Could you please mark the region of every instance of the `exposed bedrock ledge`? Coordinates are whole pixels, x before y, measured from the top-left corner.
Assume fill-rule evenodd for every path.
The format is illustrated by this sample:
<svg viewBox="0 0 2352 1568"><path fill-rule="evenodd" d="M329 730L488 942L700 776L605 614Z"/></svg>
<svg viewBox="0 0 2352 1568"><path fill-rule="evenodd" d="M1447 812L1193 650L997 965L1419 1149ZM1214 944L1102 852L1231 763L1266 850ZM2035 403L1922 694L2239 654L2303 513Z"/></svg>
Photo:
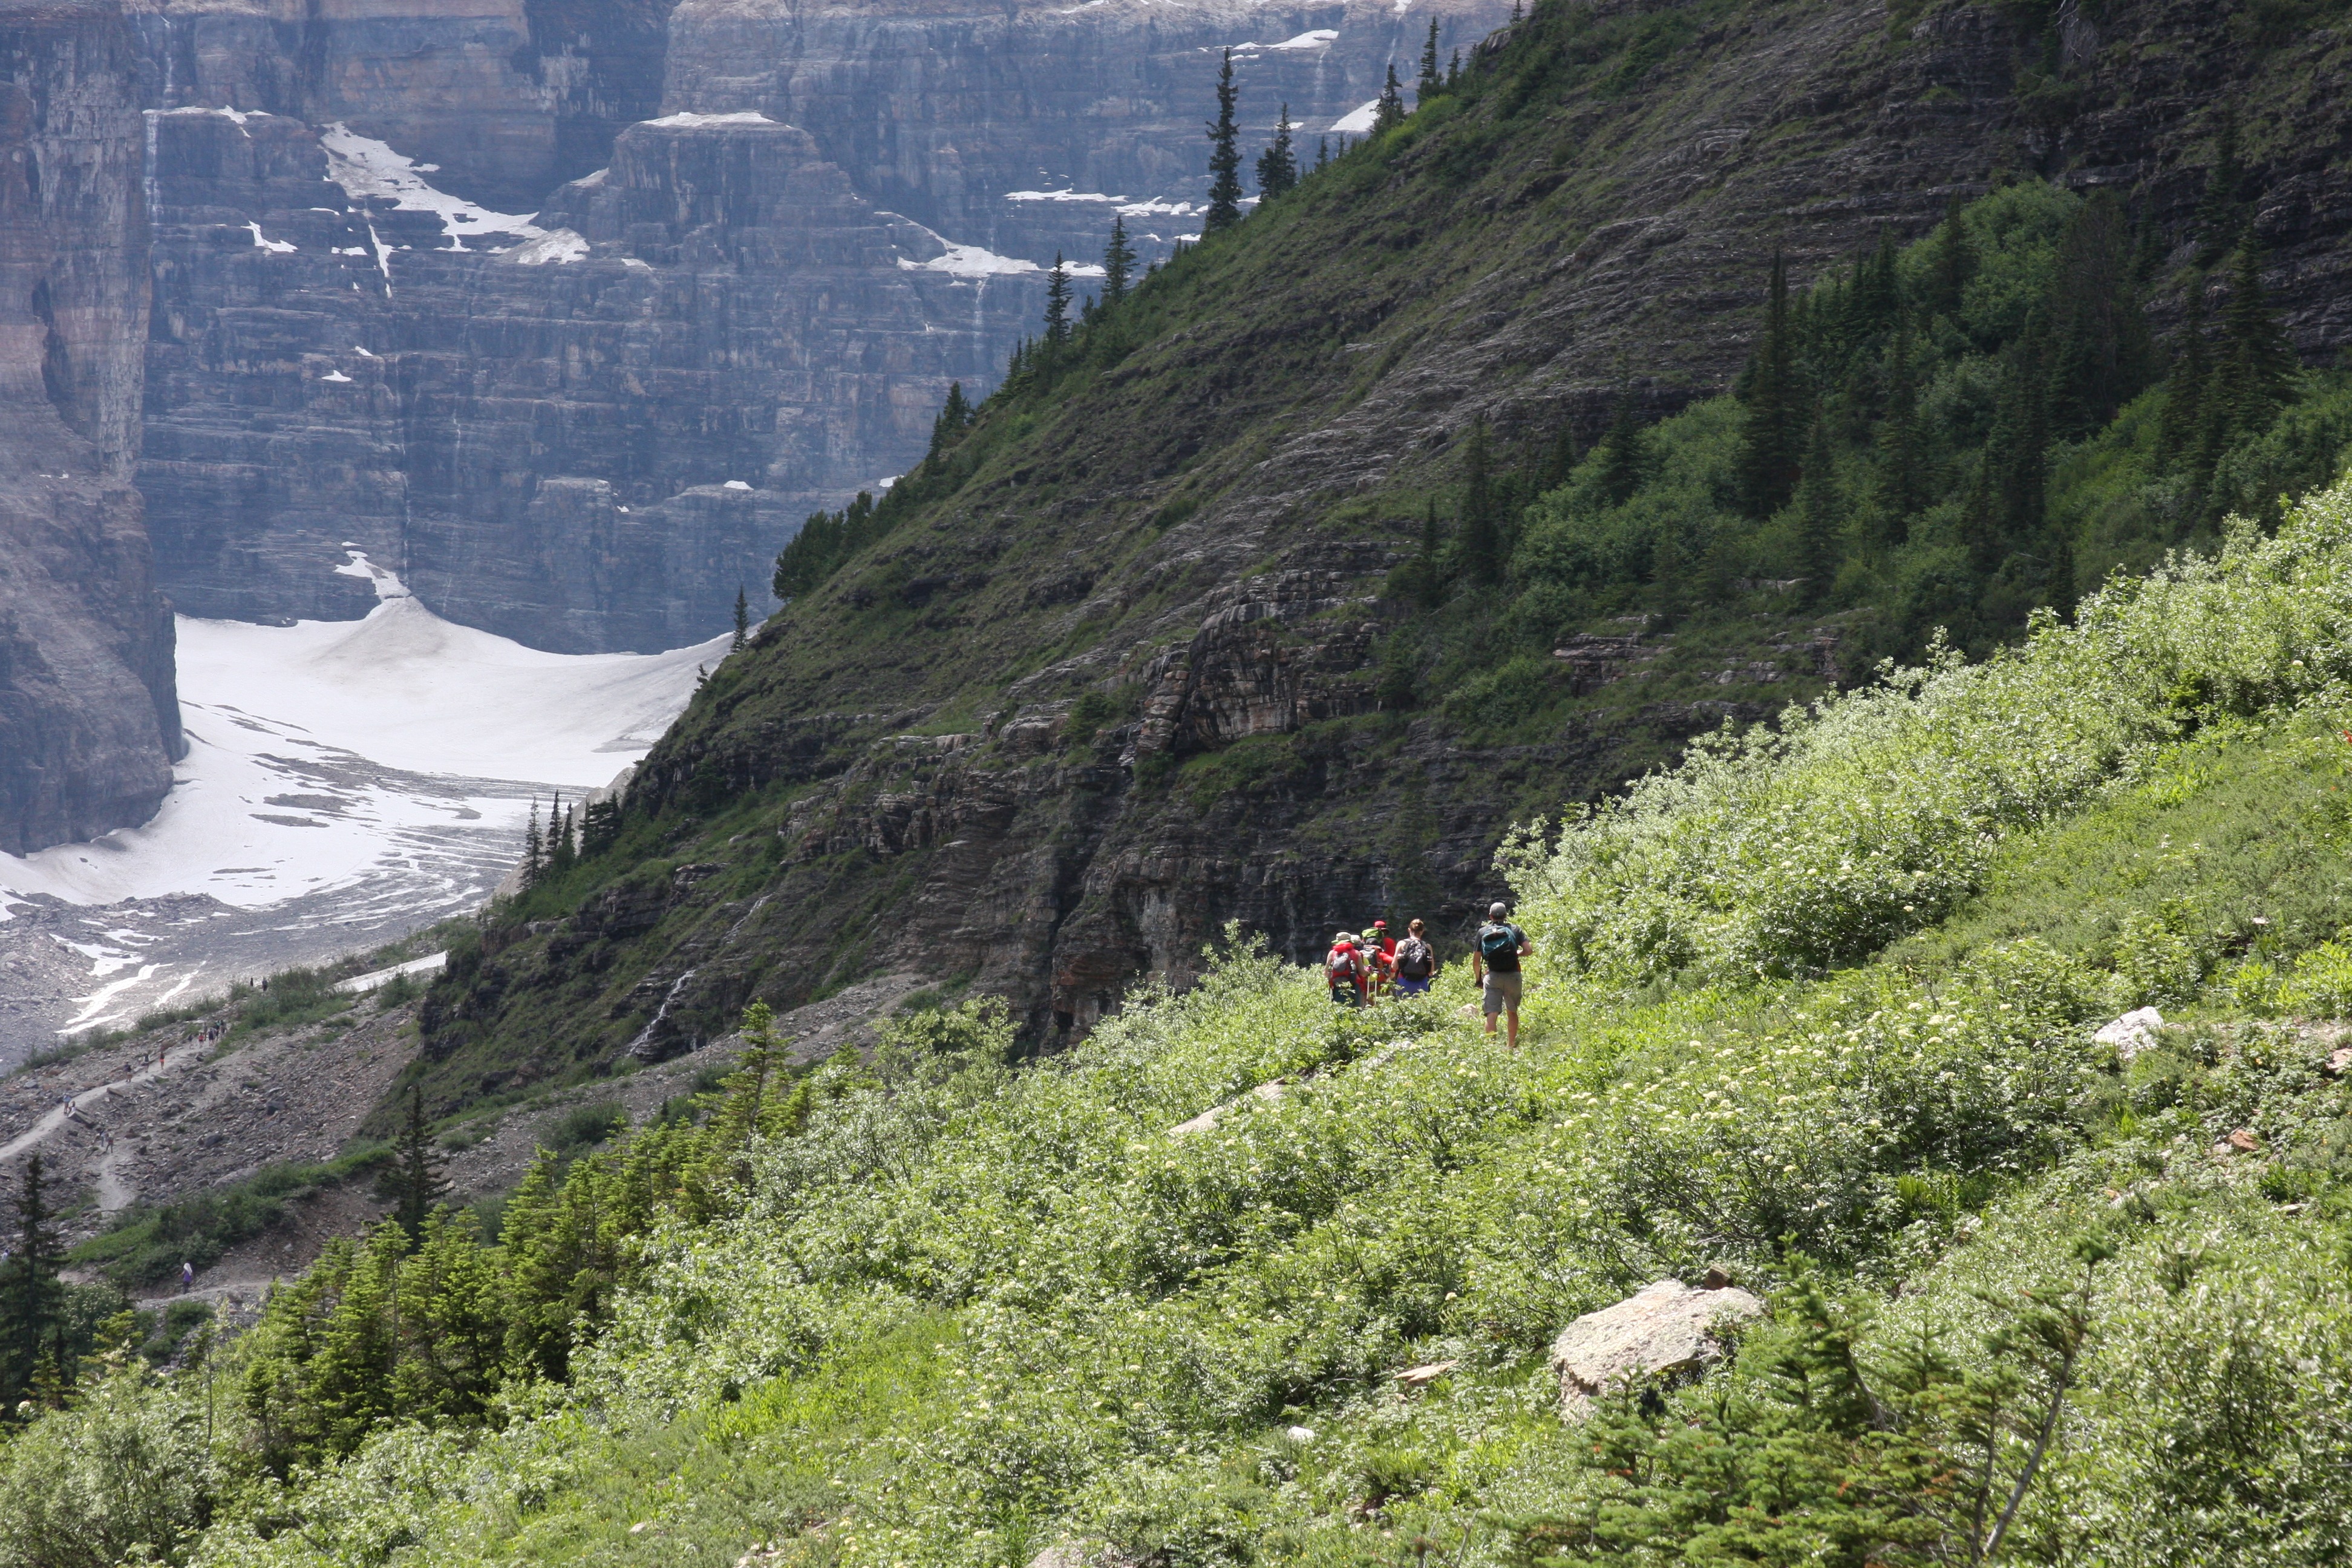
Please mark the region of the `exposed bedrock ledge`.
<svg viewBox="0 0 2352 1568"><path fill-rule="evenodd" d="M171 785L171 761L183 752L173 670L170 606L155 591L138 494L131 486L148 299L134 49L114 0L46 0L39 4L0 4L0 849L18 854L145 820Z"/></svg>
<svg viewBox="0 0 2352 1568"><path fill-rule="evenodd" d="M546 237L478 236L456 250L434 215L349 197L331 182L317 132L290 118L182 110L152 114L158 318L150 353L147 458L140 472L168 581L191 614L354 617L373 603L365 580L334 574L352 547L398 572L442 616L560 651L672 648L725 629L739 585L762 606L772 557L809 511L890 476L920 453L950 380L985 384L1003 347L1040 308L1040 276L971 277L933 268L949 248L924 226L870 205L802 131L773 123L636 124L619 137L609 174L560 190L539 218Z"/></svg>

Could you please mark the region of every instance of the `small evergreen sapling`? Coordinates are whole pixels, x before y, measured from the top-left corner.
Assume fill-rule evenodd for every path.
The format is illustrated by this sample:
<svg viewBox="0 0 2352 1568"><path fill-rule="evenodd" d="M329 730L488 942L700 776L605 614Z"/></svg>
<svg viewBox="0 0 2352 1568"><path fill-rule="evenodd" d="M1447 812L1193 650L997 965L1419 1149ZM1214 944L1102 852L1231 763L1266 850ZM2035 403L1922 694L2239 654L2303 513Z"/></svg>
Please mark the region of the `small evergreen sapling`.
<svg viewBox="0 0 2352 1568"><path fill-rule="evenodd" d="M428 1216L447 1200L450 1189L422 1106L421 1087L413 1085L402 1129L395 1141L393 1182L396 1199L392 1217L413 1246L422 1239Z"/></svg>
<svg viewBox="0 0 2352 1568"><path fill-rule="evenodd" d="M741 652L749 644L749 617L748 600L743 585L740 584L733 608L733 625L730 653Z"/></svg>
<svg viewBox="0 0 2352 1568"><path fill-rule="evenodd" d="M1212 147L1209 168L1212 179L1203 234L1215 234L1238 223L1241 216L1240 204L1243 195L1240 174L1241 162L1236 118L1237 92L1234 79L1231 48L1225 49L1217 89L1218 115L1208 130Z"/></svg>
<svg viewBox="0 0 2352 1568"><path fill-rule="evenodd" d="M1108 310L1116 307L1127 298L1134 273L1135 252L1126 234L1122 216L1115 215L1113 229L1104 255L1104 282L1101 297L1102 309ZM951 389L951 397L961 397L959 384Z"/></svg>
<svg viewBox="0 0 2352 1568"><path fill-rule="evenodd" d="M1068 271L1063 256L1058 250L1048 276L1045 320L1046 331L1044 341L1050 358L1057 357L1069 342L1072 328L1070 314L1072 293Z"/></svg>

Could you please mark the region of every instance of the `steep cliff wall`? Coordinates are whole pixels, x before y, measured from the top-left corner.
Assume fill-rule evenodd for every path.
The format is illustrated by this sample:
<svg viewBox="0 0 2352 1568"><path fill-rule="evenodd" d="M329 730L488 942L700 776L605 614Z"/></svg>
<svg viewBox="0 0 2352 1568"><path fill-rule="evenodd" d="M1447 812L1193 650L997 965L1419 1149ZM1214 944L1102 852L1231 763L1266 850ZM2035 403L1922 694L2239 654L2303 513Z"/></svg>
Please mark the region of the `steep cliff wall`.
<svg viewBox="0 0 2352 1568"><path fill-rule="evenodd" d="M2203 6L2159 0L2105 7L2099 22L1958 4L1913 16L1794 1L1670 9L1550 7L1489 49L1476 87L1164 273L1076 373L997 405L926 504L725 664L636 775L620 847L484 938L427 1004L438 1093L659 1055L724 1029L751 997L786 1005L887 964L1008 994L1041 1041L1087 1024L1138 975L1184 981L1223 921L1238 917L1295 959L1376 914L1424 916L1454 938L1495 889L1488 868L1503 829L1612 787L1698 730L1766 714L1842 679L1841 624L1752 584L1721 645L1632 625L1531 628L1567 644L1495 663L1481 691L1538 691L1544 729L1490 722L1416 686L1433 658L1519 637L1468 586L1444 604L1444 637L1402 578L1433 510L1464 507L1465 436L1482 419L1494 453L1598 437L1619 399L1660 413L1725 388L1748 355L1775 251L1800 283L1931 228L1956 200L2032 178L2132 193L2159 329L2178 324L2219 204L2265 247L2263 280L2306 363L2330 363L2352 333L2342 302L2352 227L2341 115L2352 40L2325 26L2257 34ZM2215 178L2230 110L2242 129L2238 178Z"/></svg>
<svg viewBox="0 0 2352 1568"><path fill-rule="evenodd" d="M183 752L173 679L171 610L154 588L139 498L130 482L139 442L139 397L148 301L135 50L113 0L41 0L0 5L0 848L16 854L144 820L170 786L170 762Z"/></svg>

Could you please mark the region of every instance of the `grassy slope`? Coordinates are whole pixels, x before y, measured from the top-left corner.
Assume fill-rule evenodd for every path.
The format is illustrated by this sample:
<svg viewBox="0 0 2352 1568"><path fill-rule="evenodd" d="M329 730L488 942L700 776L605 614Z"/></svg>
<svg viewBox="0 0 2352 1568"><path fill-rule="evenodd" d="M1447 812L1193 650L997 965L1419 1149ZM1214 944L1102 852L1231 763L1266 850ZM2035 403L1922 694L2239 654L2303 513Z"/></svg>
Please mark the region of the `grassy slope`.
<svg viewBox="0 0 2352 1568"><path fill-rule="evenodd" d="M625 1312L567 1412L489 1439L393 1433L290 1501L306 1528L267 1542L234 1521L215 1537L213 1562L363 1563L399 1539L433 1562L679 1561L775 1542L759 1561L1014 1563L1068 1535L1172 1563L1391 1563L1423 1532L1464 1563L1500 1561L1503 1516L1584 1510L1624 1490L1552 1416L1541 1352L1561 1321L1653 1277L1722 1265L1761 1289L1802 1276L1801 1248L1846 1292L1872 1376L1922 1331L1969 1363L2021 1287L2064 1279L2071 1237L2090 1230L2120 1249L2096 1281L2094 1353L2012 1551L2027 1560L2326 1562L2344 1512L2352 1319L2340 1261L2352 1217L2345 1091L2322 1068L2338 1031L2296 1020L2352 1006L2352 955L2320 939L2352 920L2344 725L2352 709L2352 486L2271 546L2247 547L2228 569L2114 593L2015 661L1834 710L1774 755L1696 766L1585 831L1626 852L1528 861L1529 919L1542 945L1528 1052L1507 1058L1450 1011L1468 993L1457 972L1429 1011L1335 1018L1305 975L1242 960L1190 996L1136 1007L1064 1068L907 1064L886 1094L848 1093L769 1155L751 1210L719 1236L675 1237L656 1285ZM1756 977L1755 953L1803 952L1810 934L1759 919L1794 882L1757 879L1756 847L1707 828L1724 806L1806 805L1774 852L1818 868L1882 859L1930 872L1897 940L1820 979ZM1702 910L1687 966L1662 984L1597 946L1581 965L1565 956L1586 906L1629 888L1661 899L1662 921ZM1268 1077L1312 1068L1307 1091L1182 1143L1160 1136L1175 1121ZM1739 1399L1769 1400L1772 1328L1734 1370L1668 1405L1669 1432ZM2113 1010L2159 999L2185 1023L2126 1067L2087 1033ZM1963 784L1907 817L1906 767L1957 758ZM1400 1397L1387 1374L1442 1356L1460 1368L1420 1398ZM1845 881L1830 905L1868 906L1871 885ZM1361 1060L1391 1037L1413 1043L1379 1066ZM2016 721L1972 722L1988 700ZM2215 1147L2242 1127L2255 1152Z"/></svg>

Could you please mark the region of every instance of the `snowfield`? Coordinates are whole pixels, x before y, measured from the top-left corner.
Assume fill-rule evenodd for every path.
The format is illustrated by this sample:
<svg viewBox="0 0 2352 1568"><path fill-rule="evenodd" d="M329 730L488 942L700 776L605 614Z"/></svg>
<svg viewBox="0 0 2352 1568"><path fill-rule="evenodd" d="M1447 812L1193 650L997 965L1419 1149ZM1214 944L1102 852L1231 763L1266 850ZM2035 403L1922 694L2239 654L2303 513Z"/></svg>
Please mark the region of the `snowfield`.
<svg viewBox="0 0 2352 1568"><path fill-rule="evenodd" d="M557 655L441 620L356 550L341 571L372 578L381 600L366 619L276 626L180 618L179 685L190 750L160 811L149 824L19 858L0 853L0 1064L39 1034L125 1021L173 996L215 990L230 976L361 947L482 902L513 863L530 802L604 784L648 748L692 693L698 669L724 657L728 638L657 655Z"/></svg>

